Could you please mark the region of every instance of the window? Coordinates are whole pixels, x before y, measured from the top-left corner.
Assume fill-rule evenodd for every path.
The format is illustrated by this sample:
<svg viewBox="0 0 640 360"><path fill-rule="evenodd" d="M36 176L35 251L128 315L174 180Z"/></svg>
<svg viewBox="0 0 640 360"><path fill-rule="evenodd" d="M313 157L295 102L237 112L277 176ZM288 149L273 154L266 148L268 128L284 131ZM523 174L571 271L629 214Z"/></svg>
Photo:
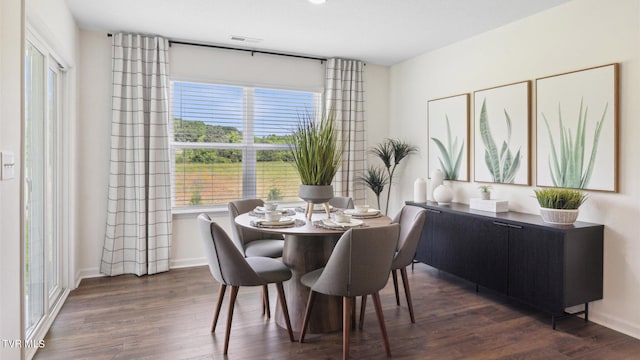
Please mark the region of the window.
<svg viewBox="0 0 640 360"><path fill-rule="evenodd" d="M37 340L47 330L43 324L53 316L54 310L63 292L62 243L61 235L63 228L60 217L63 212L61 183L62 169L61 152L62 107L61 103L63 70L45 45L41 43L30 33L26 44L25 59L25 96L24 153L25 162L23 171L24 193L24 294L25 340Z"/></svg>
<svg viewBox="0 0 640 360"><path fill-rule="evenodd" d="M321 93L287 90L173 81L171 85L172 99L171 145L172 157L172 188L173 206L177 208L224 205L230 201L241 198L258 198L281 201L298 201L297 193L300 180L292 162L289 145L289 135L295 130L300 116L306 112L314 113L320 104Z"/></svg>

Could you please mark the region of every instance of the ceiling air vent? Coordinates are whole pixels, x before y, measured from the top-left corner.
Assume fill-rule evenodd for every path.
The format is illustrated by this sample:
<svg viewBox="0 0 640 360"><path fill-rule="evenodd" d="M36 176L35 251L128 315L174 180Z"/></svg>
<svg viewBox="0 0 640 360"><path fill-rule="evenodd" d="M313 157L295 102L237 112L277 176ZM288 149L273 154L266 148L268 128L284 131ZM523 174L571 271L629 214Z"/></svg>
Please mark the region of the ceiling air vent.
<svg viewBox="0 0 640 360"><path fill-rule="evenodd" d="M230 38L231 40L236 41L250 43L258 43L263 41L263 39L247 37L245 36L240 36L232 35Z"/></svg>

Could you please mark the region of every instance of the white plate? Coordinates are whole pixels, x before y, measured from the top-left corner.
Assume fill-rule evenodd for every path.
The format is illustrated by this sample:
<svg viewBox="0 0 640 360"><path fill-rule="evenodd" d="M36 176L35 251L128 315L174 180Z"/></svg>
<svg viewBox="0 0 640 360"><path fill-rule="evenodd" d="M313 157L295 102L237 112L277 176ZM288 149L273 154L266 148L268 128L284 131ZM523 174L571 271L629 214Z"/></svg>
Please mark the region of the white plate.
<svg viewBox="0 0 640 360"><path fill-rule="evenodd" d="M343 223L335 222L334 220L330 219L323 219L322 221L324 225L331 227L339 228L343 228L354 227L359 226L363 224L363 220L351 219L351 221L347 223Z"/></svg>
<svg viewBox="0 0 640 360"><path fill-rule="evenodd" d="M280 221L268 221L264 219L260 219L255 221L256 223L257 224L265 226L284 226L291 225L295 223L295 220L291 218L287 217L283 217L278 220Z"/></svg>
<svg viewBox="0 0 640 360"><path fill-rule="evenodd" d="M350 209L344 210L344 213L349 215L356 216L374 216L379 214L381 210L369 208L367 212L358 212L354 209Z"/></svg>

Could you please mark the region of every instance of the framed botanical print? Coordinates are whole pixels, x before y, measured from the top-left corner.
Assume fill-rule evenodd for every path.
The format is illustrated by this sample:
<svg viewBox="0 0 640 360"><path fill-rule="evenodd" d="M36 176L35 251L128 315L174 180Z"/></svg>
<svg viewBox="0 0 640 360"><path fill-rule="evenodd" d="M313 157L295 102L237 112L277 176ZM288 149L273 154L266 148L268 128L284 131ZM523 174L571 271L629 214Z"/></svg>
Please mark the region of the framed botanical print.
<svg viewBox="0 0 640 360"><path fill-rule="evenodd" d="M428 127L429 157L428 170L431 175L435 169L441 169L445 180L469 181L469 94L463 94L428 101Z"/></svg>
<svg viewBox="0 0 640 360"><path fill-rule="evenodd" d="M618 64L612 64L536 79L537 105L536 113L537 117L536 132L537 145L536 162L536 185L541 186L585 189L616 192L618 180L618 136L617 132L618 96L617 92Z"/></svg>
<svg viewBox="0 0 640 360"><path fill-rule="evenodd" d="M474 94L474 181L481 182L529 185L530 181L530 81L516 83L477 91Z"/></svg>

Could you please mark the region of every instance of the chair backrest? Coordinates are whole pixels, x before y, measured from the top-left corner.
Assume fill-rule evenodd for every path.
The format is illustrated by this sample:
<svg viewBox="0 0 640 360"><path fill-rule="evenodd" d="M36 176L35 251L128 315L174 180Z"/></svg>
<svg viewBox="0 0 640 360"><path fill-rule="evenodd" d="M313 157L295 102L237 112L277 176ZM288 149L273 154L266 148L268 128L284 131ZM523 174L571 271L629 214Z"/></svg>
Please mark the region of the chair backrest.
<svg viewBox="0 0 640 360"><path fill-rule="evenodd" d="M352 297L375 293L385 286L389 277L392 262L397 244L400 228L399 224L392 224L383 227L350 229L342 235L332 253L324 269L312 289L323 294Z"/></svg>
<svg viewBox="0 0 640 360"><path fill-rule="evenodd" d="M245 199L228 202L228 206L230 221L232 228L233 241L242 254L246 256L244 244L251 241L263 239L264 235L261 232L249 229L243 228L236 224L234 219L239 215L249 212L259 206L263 206L264 204L263 200L259 199Z"/></svg>
<svg viewBox="0 0 640 360"><path fill-rule="evenodd" d="M237 286L253 286L265 284L265 281L261 279L249 265L242 254L238 250L225 231L206 214L203 213L198 216L198 222L210 270L214 278L219 282L226 285Z"/></svg>
<svg viewBox="0 0 640 360"><path fill-rule="evenodd" d="M414 206L404 206L398 214L393 218L392 223L400 223L400 234L398 244L397 253L393 261L392 268L395 269L409 265L414 258L415 254L423 229L427 214L425 209Z"/></svg>
<svg viewBox="0 0 640 360"><path fill-rule="evenodd" d="M333 197L333 198L329 200L329 204L334 207L336 208L345 209L353 209L354 207L354 203L351 197Z"/></svg>

